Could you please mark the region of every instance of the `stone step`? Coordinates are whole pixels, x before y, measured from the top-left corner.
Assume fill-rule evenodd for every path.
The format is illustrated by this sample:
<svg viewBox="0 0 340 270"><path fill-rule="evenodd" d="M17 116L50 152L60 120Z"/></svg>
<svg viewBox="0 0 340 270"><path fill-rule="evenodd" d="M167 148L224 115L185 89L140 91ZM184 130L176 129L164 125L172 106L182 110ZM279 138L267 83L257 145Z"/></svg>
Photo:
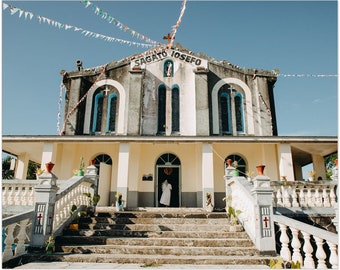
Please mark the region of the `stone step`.
<svg viewBox="0 0 340 270"><path fill-rule="evenodd" d="M87 236L85 237L94 236L121 237L137 237L158 238L162 237L169 238L208 238L212 239L217 238L231 238L235 237L235 232L221 231L217 232L213 231L194 231L190 232L186 231L157 231L159 232L151 231L142 231L120 230L113 230L99 229L95 230L85 229L79 230L64 230L63 236ZM249 237L245 231L240 231L242 232L237 232L237 237L240 239L246 239Z"/></svg>
<svg viewBox="0 0 340 270"><path fill-rule="evenodd" d="M190 232L195 231L213 231L217 232L222 231L230 231L231 226L227 224L169 224L158 224L160 225L154 224L120 224L98 223L79 223L79 229L89 229L94 230L98 229L117 230L122 230L145 231L157 231L155 232L164 231L186 231Z"/></svg>
<svg viewBox="0 0 340 270"><path fill-rule="evenodd" d="M135 217L131 218L127 217L112 217L96 216L98 217L85 218L81 218L80 221L82 223L92 223L115 224L171 224L209 224L214 225L219 224L224 225L229 223L227 217L221 218L194 218L172 217L165 217L161 218L151 217Z"/></svg>
<svg viewBox="0 0 340 270"><path fill-rule="evenodd" d="M204 255L200 256L191 256L185 255L181 256L173 255L156 255L158 254L150 255L124 254L124 257L120 254L96 254L95 256L91 256L91 254L74 254L54 253L51 255L39 255L39 261L42 262L59 261L72 263L76 262L99 263L107 263L130 264L158 265L169 264L173 264L178 265L182 264L201 265L239 265L237 264L246 265L259 265L268 266L269 262L272 257L264 256L210 256Z"/></svg>
<svg viewBox="0 0 340 270"><path fill-rule="evenodd" d="M97 236L86 237L80 236L59 236L55 238L56 246L66 246L71 245L75 246L92 245L114 245L147 246L172 246L195 247L253 247L254 245L250 239L228 238L203 239L201 238L185 238L181 239L177 238L133 238L126 237L122 238Z"/></svg>
<svg viewBox="0 0 340 270"><path fill-rule="evenodd" d="M122 254L155 255L171 255L184 256L182 255L201 256L205 255L208 256L250 256L259 255L257 249L253 247L194 247L190 246L186 247L182 246L141 246L119 245L105 245L101 246L64 246L60 247L57 251L66 253L91 254Z"/></svg>
<svg viewBox="0 0 340 270"><path fill-rule="evenodd" d="M117 211L112 207L106 207L104 208L96 207L97 216L108 217L110 216L115 218L119 217L120 218L124 217L127 218L185 218L190 219L194 218L198 219L217 219L221 218L222 219L226 219L226 212L208 212L203 209L189 210L176 208L172 208L170 211L168 208L157 208L152 211Z"/></svg>

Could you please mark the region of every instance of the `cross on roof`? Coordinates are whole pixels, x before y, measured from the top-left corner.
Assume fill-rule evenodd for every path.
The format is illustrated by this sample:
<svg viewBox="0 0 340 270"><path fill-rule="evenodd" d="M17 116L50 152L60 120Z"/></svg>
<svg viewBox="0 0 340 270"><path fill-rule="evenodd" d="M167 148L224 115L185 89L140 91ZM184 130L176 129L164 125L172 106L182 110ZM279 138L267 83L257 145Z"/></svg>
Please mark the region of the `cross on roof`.
<svg viewBox="0 0 340 270"><path fill-rule="evenodd" d="M168 33L167 36L163 36L163 39L166 40L167 40L168 44L167 43L167 48L170 48L171 46L171 40L174 40L175 38L176 37L172 37L171 38L170 33Z"/></svg>
<svg viewBox="0 0 340 270"><path fill-rule="evenodd" d="M105 92L105 96L107 96L107 93L110 92L110 91L106 85L105 91L104 89L103 92Z"/></svg>

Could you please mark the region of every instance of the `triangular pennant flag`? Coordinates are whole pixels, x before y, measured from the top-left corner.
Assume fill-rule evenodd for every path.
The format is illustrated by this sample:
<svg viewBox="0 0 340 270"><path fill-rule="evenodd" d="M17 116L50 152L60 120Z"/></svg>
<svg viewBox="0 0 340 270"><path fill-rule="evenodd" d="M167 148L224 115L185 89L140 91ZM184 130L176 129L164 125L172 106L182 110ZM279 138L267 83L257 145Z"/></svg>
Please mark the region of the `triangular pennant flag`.
<svg viewBox="0 0 340 270"><path fill-rule="evenodd" d="M9 5L5 3L3 3L3 10L4 10L9 7Z"/></svg>

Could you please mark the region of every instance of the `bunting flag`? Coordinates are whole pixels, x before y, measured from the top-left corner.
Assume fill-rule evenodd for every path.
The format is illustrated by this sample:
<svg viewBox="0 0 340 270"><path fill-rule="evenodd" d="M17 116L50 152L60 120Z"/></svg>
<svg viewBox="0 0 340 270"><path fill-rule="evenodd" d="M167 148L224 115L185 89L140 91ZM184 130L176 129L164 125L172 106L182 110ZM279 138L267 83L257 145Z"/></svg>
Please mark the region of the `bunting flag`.
<svg viewBox="0 0 340 270"><path fill-rule="evenodd" d="M177 30L179 27L181 23L182 19L183 16L186 8L186 0L183 0L181 8L180 15L177 21L176 26L175 24L172 28L170 44L170 48L172 47L173 41L175 38L175 37Z"/></svg>
<svg viewBox="0 0 340 270"><path fill-rule="evenodd" d="M121 44L126 44L130 46L132 45L135 46L145 48L153 47L154 45L153 44L134 42L126 40L108 36L90 31L82 28L62 23L39 15L35 15L31 12L27 11L21 9L5 3L3 3L3 10L9 9L11 15L18 14L20 19L21 18L23 14L26 20L28 17L31 21L34 17L35 18L40 22L38 23L46 23L51 26L53 26L60 29L67 30L72 29L76 32L78 32L86 37L99 38L105 41L110 42L118 42Z"/></svg>
<svg viewBox="0 0 340 270"><path fill-rule="evenodd" d="M159 43L137 32L126 25L125 25L115 18L111 16L106 12L88 0L83 0L82 2L85 6L85 8L89 8L93 10L95 14L101 17L102 19L107 21L108 23L112 24L125 32L129 32L132 36L137 38L138 39L143 40L148 43L152 44L153 46L159 44Z"/></svg>
<svg viewBox="0 0 340 270"><path fill-rule="evenodd" d="M336 74L279 74L276 76L281 77L285 77L283 78L290 77L300 77L298 78L307 77L321 78L332 77L337 77L340 75Z"/></svg>

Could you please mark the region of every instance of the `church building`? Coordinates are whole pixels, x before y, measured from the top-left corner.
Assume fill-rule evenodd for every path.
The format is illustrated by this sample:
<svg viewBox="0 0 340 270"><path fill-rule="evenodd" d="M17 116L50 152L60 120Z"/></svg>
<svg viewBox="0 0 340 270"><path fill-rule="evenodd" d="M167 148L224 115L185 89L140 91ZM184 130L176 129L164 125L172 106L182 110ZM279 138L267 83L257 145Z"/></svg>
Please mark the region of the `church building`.
<svg viewBox="0 0 340 270"><path fill-rule="evenodd" d="M275 71L240 68L226 61L219 61L202 54L196 54L178 45L171 48L156 47L152 50L98 67L87 69L83 68L81 60L77 61L75 71L61 71L62 79L66 90L64 116L59 136L3 136L3 150L18 157L15 178L25 180L28 161L33 161L43 165L51 161L55 164L53 172L61 181L72 177L82 158L88 164L92 159L99 170L98 191L101 197L99 205L111 205L117 193L121 192L128 208L143 207L161 207L160 201L162 184L166 179L172 186L170 207L204 207L207 192L212 194L213 204L218 208L224 207L225 187L224 177L227 159L231 159L237 168L239 176L254 177L257 165L266 165L265 174L272 180L280 180L283 176L289 181L302 180L302 167L312 162L316 175L326 180L324 157L337 151L337 137L296 137L278 136L274 99L274 86L278 76Z"/></svg>

